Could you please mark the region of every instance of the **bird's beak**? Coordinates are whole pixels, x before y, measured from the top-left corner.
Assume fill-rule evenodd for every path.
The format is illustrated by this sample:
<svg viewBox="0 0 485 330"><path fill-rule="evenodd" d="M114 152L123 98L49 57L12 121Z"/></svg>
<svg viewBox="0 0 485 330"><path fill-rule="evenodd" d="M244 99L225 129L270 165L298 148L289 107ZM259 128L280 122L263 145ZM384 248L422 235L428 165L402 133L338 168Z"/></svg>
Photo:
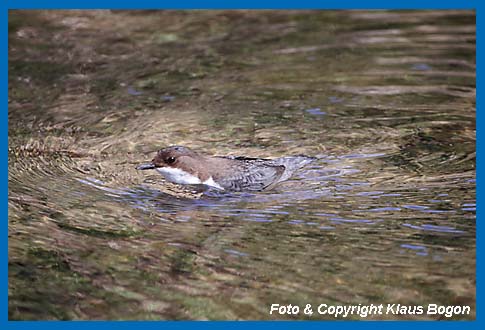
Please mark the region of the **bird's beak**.
<svg viewBox="0 0 485 330"><path fill-rule="evenodd" d="M137 170L142 170L155 169L155 165L151 163L147 163L149 164L142 164L136 167Z"/></svg>

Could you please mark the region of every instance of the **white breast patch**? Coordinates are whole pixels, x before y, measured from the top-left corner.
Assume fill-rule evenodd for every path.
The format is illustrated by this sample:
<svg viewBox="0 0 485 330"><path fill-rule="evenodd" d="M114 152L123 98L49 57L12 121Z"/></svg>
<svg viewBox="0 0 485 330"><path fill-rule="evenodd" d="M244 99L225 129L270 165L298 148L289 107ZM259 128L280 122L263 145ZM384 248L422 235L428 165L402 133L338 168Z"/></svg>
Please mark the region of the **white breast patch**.
<svg viewBox="0 0 485 330"><path fill-rule="evenodd" d="M214 181L212 177L203 182L197 177L187 172L180 169L167 167L155 168L159 173L165 177L165 179L173 183L190 185L193 184L204 184L221 190L225 190L221 186Z"/></svg>
<svg viewBox="0 0 485 330"><path fill-rule="evenodd" d="M212 177L210 177L210 178L203 182L203 184L213 187L218 188L216 189L224 190L224 188L222 187L214 181Z"/></svg>
<svg viewBox="0 0 485 330"><path fill-rule="evenodd" d="M180 169L174 168L164 167L160 167L162 168L156 168L157 171L165 177L168 181L179 184L200 184L202 183L199 178L191 174Z"/></svg>

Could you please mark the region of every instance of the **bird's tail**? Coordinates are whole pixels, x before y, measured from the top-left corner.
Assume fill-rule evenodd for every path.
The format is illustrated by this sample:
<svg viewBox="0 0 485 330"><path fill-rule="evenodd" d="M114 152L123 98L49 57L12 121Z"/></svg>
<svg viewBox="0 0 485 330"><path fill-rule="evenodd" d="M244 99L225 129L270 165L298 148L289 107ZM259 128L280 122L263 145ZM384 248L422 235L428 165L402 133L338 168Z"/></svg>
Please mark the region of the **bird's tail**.
<svg viewBox="0 0 485 330"><path fill-rule="evenodd" d="M303 155L298 155L294 156L290 156L280 158L274 161L278 164L276 165L281 165L285 166L286 169L283 175L280 179L279 181L282 181L287 179L292 176L295 171L299 169L316 160L316 158Z"/></svg>

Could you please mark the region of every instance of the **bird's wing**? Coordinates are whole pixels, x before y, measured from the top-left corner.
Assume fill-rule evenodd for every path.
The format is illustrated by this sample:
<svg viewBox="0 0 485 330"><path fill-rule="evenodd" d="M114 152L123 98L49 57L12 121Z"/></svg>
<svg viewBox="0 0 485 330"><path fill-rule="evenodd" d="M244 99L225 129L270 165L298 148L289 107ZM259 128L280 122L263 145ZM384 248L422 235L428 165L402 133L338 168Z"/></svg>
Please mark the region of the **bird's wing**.
<svg viewBox="0 0 485 330"><path fill-rule="evenodd" d="M264 189L273 183L274 183L281 177L285 170L285 166L279 166L255 164L248 164L247 170L241 171L236 171L218 179L218 183L225 189L235 191L259 191Z"/></svg>

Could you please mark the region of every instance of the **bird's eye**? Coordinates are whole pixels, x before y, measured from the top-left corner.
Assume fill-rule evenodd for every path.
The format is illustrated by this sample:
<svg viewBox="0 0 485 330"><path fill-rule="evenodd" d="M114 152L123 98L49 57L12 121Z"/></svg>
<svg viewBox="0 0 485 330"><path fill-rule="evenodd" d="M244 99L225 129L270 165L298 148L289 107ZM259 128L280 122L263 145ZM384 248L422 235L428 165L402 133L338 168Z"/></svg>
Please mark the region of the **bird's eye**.
<svg viewBox="0 0 485 330"><path fill-rule="evenodd" d="M168 157L166 160L167 163L170 164L174 163L176 159L174 158L176 157Z"/></svg>

